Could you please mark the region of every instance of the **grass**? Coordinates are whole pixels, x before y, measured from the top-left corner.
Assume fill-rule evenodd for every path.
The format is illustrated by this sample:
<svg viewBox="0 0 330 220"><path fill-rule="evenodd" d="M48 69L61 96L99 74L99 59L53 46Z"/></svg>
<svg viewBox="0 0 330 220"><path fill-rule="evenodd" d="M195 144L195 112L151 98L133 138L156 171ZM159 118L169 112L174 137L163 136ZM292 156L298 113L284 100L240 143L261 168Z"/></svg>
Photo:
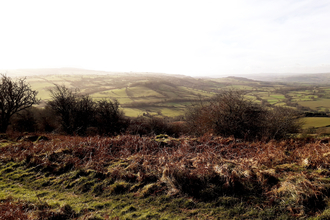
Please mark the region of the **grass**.
<svg viewBox="0 0 330 220"><path fill-rule="evenodd" d="M280 94L273 94L269 96L275 98L277 98L275 99L281 100L285 98L285 96Z"/></svg>
<svg viewBox="0 0 330 220"><path fill-rule="evenodd" d="M324 127L330 125L330 118L328 117L306 117L302 119L304 123L304 124L303 128L316 127Z"/></svg>
<svg viewBox="0 0 330 220"><path fill-rule="evenodd" d="M316 110L321 107L324 107L329 109L330 107L330 99L319 99L315 101L302 101L300 102L299 100L298 104L300 104L300 105L308 107L313 109Z"/></svg>
<svg viewBox="0 0 330 220"><path fill-rule="evenodd" d="M131 117L135 117L142 116L145 111L135 108L124 108L123 110L126 116Z"/></svg>
<svg viewBox="0 0 330 220"><path fill-rule="evenodd" d="M329 138L317 139L295 139L276 142L243 142L228 138L205 136L199 138L183 137L177 139L166 137L166 142L153 138L126 135L110 138L90 137L49 136L50 140L41 142L15 142L0 148L0 217L4 216L9 205L17 211L13 219L27 215L30 219L39 219L43 216L55 215L71 219L196 219L285 219L306 218L325 219L329 216L330 204L327 192L330 188L330 153Z"/></svg>
<svg viewBox="0 0 330 220"><path fill-rule="evenodd" d="M135 86L137 87L129 88L128 88L135 98L136 97L151 97L149 96L154 97L163 98L164 96L153 90L146 87L140 86Z"/></svg>
<svg viewBox="0 0 330 220"><path fill-rule="evenodd" d="M216 94L211 92L210 93L202 90L189 88L188 87L184 87L185 90L194 94L198 96L199 95L201 95L203 97L211 97Z"/></svg>
<svg viewBox="0 0 330 220"><path fill-rule="evenodd" d="M54 71L54 75L28 77L27 82L31 84L32 89L39 91L38 97L45 101L51 98L48 89L52 87L54 83L72 88L79 88L83 94L88 94L97 101L105 98L116 99L122 104L124 108L129 107L138 109L135 113L130 109L126 110L129 116L136 116L146 111L150 106L159 107L169 107L162 110L164 116L176 116L182 113L183 104L182 103L205 98L209 98L225 89L241 89L246 91L248 97L257 102L267 101L270 105L281 105L286 106L289 99L293 103L289 106L293 106L296 103L301 106L308 107L315 111L325 111L330 108L330 99L329 86L305 85L293 84L285 84L281 83L253 81L237 77L231 77L215 79L197 79L188 77L169 75L157 75L128 73L101 75L95 75L87 74L88 71L76 70L63 70ZM131 104L136 102L146 104L137 108ZM73 75L72 73L79 74L81 75Z"/></svg>

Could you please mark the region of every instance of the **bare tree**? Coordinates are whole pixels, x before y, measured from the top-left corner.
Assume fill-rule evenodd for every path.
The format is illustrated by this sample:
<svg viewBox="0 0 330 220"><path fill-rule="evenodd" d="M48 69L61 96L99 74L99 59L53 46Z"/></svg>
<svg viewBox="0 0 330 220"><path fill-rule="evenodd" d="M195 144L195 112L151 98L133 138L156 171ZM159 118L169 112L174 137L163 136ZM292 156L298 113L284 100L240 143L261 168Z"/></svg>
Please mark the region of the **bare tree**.
<svg viewBox="0 0 330 220"><path fill-rule="evenodd" d="M119 108L119 102L117 101L104 100L96 102L92 100L92 98L87 95L82 95L78 94L78 90L74 91L64 86L56 85L55 83L55 88L50 90L51 94L53 100L49 101L47 104L59 117L57 118L62 127L63 131L69 134L85 135L88 128L93 127L97 127L100 134L111 135L122 132L126 127L127 122L124 117L124 113Z"/></svg>
<svg viewBox="0 0 330 220"><path fill-rule="evenodd" d="M75 121L73 116L75 115L76 106L77 102L78 94L70 89L64 86L56 85L55 83L55 88L48 91L52 92L51 93L51 98L52 96L53 100L48 102L48 104L53 111L61 118L60 122L64 131L69 134L73 133L75 129L74 123Z"/></svg>
<svg viewBox="0 0 330 220"><path fill-rule="evenodd" d="M30 107L35 104L38 104L40 100L36 97L38 92L31 89L30 85L26 82L24 77L15 81L5 75L2 74L0 84L0 132L4 133L7 129L10 122L10 118L16 113L26 109Z"/></svg>

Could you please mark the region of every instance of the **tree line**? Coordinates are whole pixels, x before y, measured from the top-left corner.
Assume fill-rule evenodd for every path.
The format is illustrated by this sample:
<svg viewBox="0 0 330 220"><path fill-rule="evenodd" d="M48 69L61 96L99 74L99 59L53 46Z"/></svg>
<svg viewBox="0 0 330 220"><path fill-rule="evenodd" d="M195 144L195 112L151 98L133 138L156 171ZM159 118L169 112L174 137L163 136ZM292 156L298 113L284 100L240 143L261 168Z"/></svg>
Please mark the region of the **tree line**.
<svg viewBox="0 0 330 220"><path fill-rule="evenodd" d="M249 100L244 96L244 92L235 90L224 91L210 100L201 100L199 104L187 108L185 122L179 123L169 122L162 118L152 117L139 117L132 119L125 116L118 101L106 99L95 101L88 95L81 95L78 90L73 90L64 86L58 85L50 89L51 99L43 109L31 107L41 101L37 97L37 91L32 90L29 84L23 79L14 80L5 75L1 75L0 90L0 132L4 133L9 129L16 131L26 131L31 132L36 131L64 133L70 135L105 135L109 136L126 133L141 135L167 134L172 136L189 135L199 136L208 133L224 136L232 136L236 138L248 140L263 139L280 139L287 138L300 131L302 125L299 119L302 115L291 108L279 107L270 108Z"/></svg>

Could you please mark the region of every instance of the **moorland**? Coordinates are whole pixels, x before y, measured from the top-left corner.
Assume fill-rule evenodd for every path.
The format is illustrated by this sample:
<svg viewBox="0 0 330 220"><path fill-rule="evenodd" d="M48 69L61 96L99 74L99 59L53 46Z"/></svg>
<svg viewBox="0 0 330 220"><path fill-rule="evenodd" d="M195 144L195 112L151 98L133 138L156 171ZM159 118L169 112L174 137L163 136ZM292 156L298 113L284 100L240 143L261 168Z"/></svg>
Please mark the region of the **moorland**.
<svg viewBox="0 0 330 220"><path fill-rule="evenodd" d="M330 219L330 171L330 139L328 135L330 99L330 87L325 76L320 84L320 75L298 77L293 81L286 78L273 80L251 79L240 77L210 78L196 78L178 75L139 73L101 73L94 75L75 69L62 69L60 73L27 76L26 81L30 84L32 89L39 91L38 96L42 100L38 107L44 107L52 98L49 89L55 88L53 83L75 89L81 94L88 95L96 100L117 99L126 116L146 118L165 118L174 121L184 121L187 107L205 102L224 90L234 90L244 91L244 97L269 109L278 106L283 106L299 111L303 117L304 124L299 134L278 140L261 139L257 140L239 139L232 136L222 137L209 132L198 136L189 135L173 136L161 133L145 135L124 134L113 136L91 136L65 135L61 133L27 133L10 131L0 136L0 219L259 219Z"/></svg>

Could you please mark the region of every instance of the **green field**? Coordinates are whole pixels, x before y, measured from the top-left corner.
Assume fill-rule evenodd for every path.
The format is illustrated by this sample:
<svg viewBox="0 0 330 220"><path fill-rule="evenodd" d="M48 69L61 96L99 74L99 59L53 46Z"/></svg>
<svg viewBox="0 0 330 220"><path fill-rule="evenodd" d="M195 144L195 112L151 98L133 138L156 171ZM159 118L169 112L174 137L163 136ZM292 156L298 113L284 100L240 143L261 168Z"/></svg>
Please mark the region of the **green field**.
<svg viewBox="0 0 330 220"><path fill-rule="evenodd" d="M305 117L304 119L303 117L303 122L305 123L303 127L303 128L316 127L316 128L318 127L322 127L329 126L330 124L330 117Z"/></svg>
<svg viewBox="0 0 330 220"><path fill-rule="evenodd" d="M270 106L288 106L303 111L329 111L330 107L330 86L322 85L314 85L291 83L263 82L240 77L228 77L212 79L205 79L165 74L123 73L104 74L100 75L96 74L91 74L91 71L86 71L70 69L61 69L60 74L54 75L30 76L26 79L33 89L39 91L38 98L43 100L42 106L51 98L49 89L54 88L54 84L63 85L73 89L78 88L81 94L89 95L96 100L109 99L113 100L117 99L122 106L125 113L130 117L138 116L144 113L157 114L161 111L163 116L177 116L184 113L184 109L188 106L197 101L208 99L220 92L224 90L237 89L245 91L246 95L250 100ZM82 74L71 75L78 72Z"/></svg>
<svg viewBox="0 0 330 220"><path fill-rule="evenodd" d="M299 101L298 104L300 104L300 105L308 107L314 110L317 110L321 108L330 108L330 99L317 99L319 100L311 101Z"/></svg>

